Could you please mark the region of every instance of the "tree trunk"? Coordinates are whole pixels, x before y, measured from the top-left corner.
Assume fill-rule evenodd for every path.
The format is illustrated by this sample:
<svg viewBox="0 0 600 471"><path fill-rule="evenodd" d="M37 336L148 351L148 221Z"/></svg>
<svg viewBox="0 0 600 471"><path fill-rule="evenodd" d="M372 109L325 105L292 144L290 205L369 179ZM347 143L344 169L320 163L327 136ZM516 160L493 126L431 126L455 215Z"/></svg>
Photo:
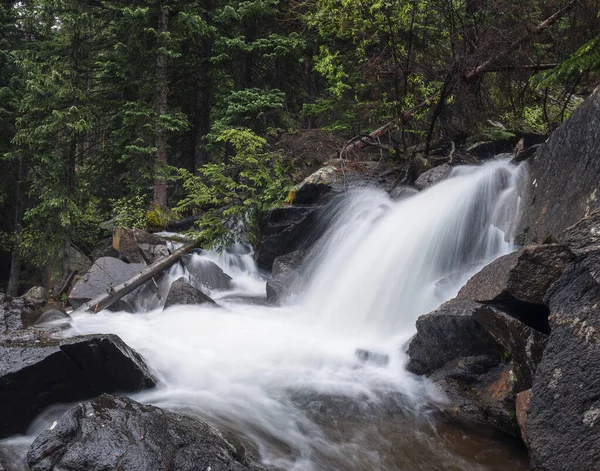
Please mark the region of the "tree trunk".
<svg viewBox="0 0 600 471"><path fill-rule="evenodd" d="M11 296L17 296L19 287L21 270L21 257L18 248L22 223L25 209L25 192L24 187L27 176L27 171L28 163L26 157L20 154L18 164L18 178L16 190L16 199L14 225L14 234L15 246L11 254L11 266L7 290L7 294ZM31 23L32 13L31 2L25 0L23 3L25 8L26 14L24 25L25 26L23 39L25 46L32 41L32 30ZM25 75L25 82L28 80Z"/></svg>
<svg viewBox="0 0 600 471"><path fill-rule="evenodd" d="M196 173L204 164L208 163L208 154L205 143L203 139L210 132L211 126L211 121L210 110L212 95L212 65L210 60L212 56L214 40L211 32L208 36L198 39L198 43L199 65L197 71L193 137L194 145L194 166ZM207 24L211 24L211 19L214 8L214 0L206 0L206 12L203 19Z"/></svg>
<svg viewBox="0 0 600 471"><path fill-rule="evenodd" d="M168 81L167 77L168 67L168 57L166 51L167 44L166 35L169 29L169 10L166 2L161 2L160 6L158 30L159 35L157 56L156 59L156 78L157 82L156 95L156 113L158 121L156 127L156 148L155 173L153 203L163 207L167 206L167 182L165 174L165 168L168 162L167 155L167 132L164 126L161 122L161 117L167 113L168 109Z"/></svg>
<svg viewBox="0 0 600 471"><path fill-rule="evenodd" d="M26 166L25 157L21 155L19 158L18 173L18 178L16 190L15 221L14 232L15 244L11 256L11 266L7 290L7 294L11 296L17 296L19 287L21 268L21 257L19 252L18 245L20 238L21 226L24 213L24 182L26 178Z"/></svg>

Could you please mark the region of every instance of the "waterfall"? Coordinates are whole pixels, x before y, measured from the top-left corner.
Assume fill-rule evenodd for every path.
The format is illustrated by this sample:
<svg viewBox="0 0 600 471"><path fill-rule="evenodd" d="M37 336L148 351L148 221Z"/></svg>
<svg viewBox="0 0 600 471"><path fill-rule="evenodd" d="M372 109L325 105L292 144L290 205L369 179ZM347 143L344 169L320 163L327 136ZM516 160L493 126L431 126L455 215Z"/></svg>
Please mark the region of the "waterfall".
<svg viewBox="0 0 600 471"><path fill-rule="evenodd" d="M255 268L249 248L235 247L222 254L204 252L194 255L198 261L207 260L217 263L234 281L230 290L210 292L222 307L178 306L133 314L104 312L75 318L71 334L106 332L115 333L142 354L160 381L158 388L134 396L137 400L198 415L227 433L235 434L265 465L288 470L458 469L469 470L526 469L524 462L480 430L472 435L438 423L430 415L442 399L426 380L406 372L403 346L414 330L416 317L430 311L452 297L475 271L495 258L514 250L513 234L519 215L519 191L524 169L496 161L480 167L458 167L445 182L396 202L380 191L365 189L351 193L331 210L324 222L329 228L312 254L297 296L281 307L270 307L256 301L257 292L264 298L264 280ZM390 358L387 364L364 363L354 354L357 348L373 350ZM184 268L175 267L169 277L187 276Z"/></svg>
<svg viewBox="0 0 600 471"><path fill-rule="evenodd" d="M353 329L357 331L372 330L391 333L413 329L417 317L433 310L443 302L455 296L462 285L477 271L492 260L514 250L513 237L519 214L519 188L523 181L524 168L498 161L479 167L459 167L454 169L449 179L423 192L397 202L390 201L386 193L373 190L355 192L333 218L321 249L309 269L310 279L305 305L306 311L331 328Z"/></svg>

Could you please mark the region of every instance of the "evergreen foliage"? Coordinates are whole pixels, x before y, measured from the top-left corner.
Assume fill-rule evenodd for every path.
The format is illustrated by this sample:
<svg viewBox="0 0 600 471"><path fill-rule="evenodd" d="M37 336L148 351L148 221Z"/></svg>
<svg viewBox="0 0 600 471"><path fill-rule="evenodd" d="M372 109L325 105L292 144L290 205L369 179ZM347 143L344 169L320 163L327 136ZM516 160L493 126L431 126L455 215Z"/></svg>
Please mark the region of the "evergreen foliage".
<svg viewBox="0 0 600 471"><path fill-rule="evenodd" d="M163 226L174 218L203 214L197 227L206 245L223 246L238 237L241 223L253 226L267 209L283 203L293 171L273 145L283 132L319 128L337 132L343 141L393 121L397 131L390 158L414 144L437 141L447 145L465 135L478 135L487 120L501 121L509 132L518 127L543 134L564 120L597 81L600 73L599 8L583 1L553 25L494 62L485 72L471 77L468 73L498 54L568 2L497 0L491 2L420 0L174 0L25 0L0 3L0 196L0 245L15 254L12 264L59 273L66 269L71 244L88 253L113 225ZM157 186L163 185L163 196L157 201Z"/></svg>

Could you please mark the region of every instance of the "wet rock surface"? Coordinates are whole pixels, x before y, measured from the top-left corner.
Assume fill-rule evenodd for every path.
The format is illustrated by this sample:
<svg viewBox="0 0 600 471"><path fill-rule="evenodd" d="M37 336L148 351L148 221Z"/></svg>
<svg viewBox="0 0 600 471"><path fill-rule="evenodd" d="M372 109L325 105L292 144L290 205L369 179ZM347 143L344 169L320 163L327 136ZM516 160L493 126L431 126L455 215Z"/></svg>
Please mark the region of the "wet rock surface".
<svg viewBox="0 0 600 471"><path fill-rule="evenodd" d="M302 274L302 265L306 257L308 251L302 250L277 257L273 262L272 279L268 280L266 286L267 302L271 304L278 304L287 296L291 294L295 286Z"/></svg>
<svg viewBox="0 0 600 471"><path fill-rule="evenodd" d="M218 265L211 261L199 258L192 255L187 255L181 258L185 266L189 273L194 277L194 281L202 285L211 290L226 290L231 288L232 284L232 278L223 271Z"/></svg>
<svg viewBox="0 0 600 471"><path fill-rule="evenodd" d="M572 254L566 246L552 244L546 245L527 246L511 254L499 258L489 264L471 278L458 294L459 298L468 299L482 303L502 306L528 325L546 333L549 331L547 320L548 314L544 299L550 287L562 274L568 262L574 258Z"/></svg>
<svg viewBox="0 0 600 471"><path fill-rule="evenodd" d="M75 284L69 295L69 303L75 308L101 295L111 291L112 288L128 280L145 268L145 264L126 263L113 257L104 257L97 260L89 271L80 279ZM126 304L135 296L136 290L134 292L124 297L123 300ZM123 310L124 305L119 306L115 306L115 310Z"/></svg>
<svg viewBox="0 0 600 471"><path fill-rule="evenodd" d="M534 157L529 159L529 178L523 213L520 223L520 241L524 243L541 243L547 240L556 240L561 232L577 222L599 206L598 182L600 178L600 89L596 89L592 96L579 106L565 123L553 132L550 138L539 149Z"/></svg>
<svg viewBox="0 0 600 471"><path fill-rule="evenodd" d="M176 305L198 305L203 304L218 305L214 300L204 293L190 284L182 277L172 283L164 305L164 309Z"/></svg>
<svg viewBox="0 0 600 471"><path fill-rule="evenodd" d="M322 208L318 206L289 206L272 210L266 215L261 224L259 241L256 250L256 263L259 268L270 271L276 258L295 251L309 248L326 229L317 225L318 216Z"/></svg>
<svg viewBox="0 0 600 471"><path fill-rule="evenodd" d="M80 404L71 409L61 418L53 429L43 432L35 441L29 451L27 459L31 471L50 471L54 470L71 471L140 471L144 470L161 471L240 471L251 470L258 471L262 469L227 442L218 430L196 418L163 410L153 406L143 405L125 397L103 395L90 402Z"/></svg>
<svg viewBox="0 0 600 471"><path fill-rule="evenodd" d="M25 432L31 421L45 408L56 403L66 403L91 398L100 394L120 391L133 392L152 387L156 384L141 356L115 335L97 335L79 336L62 340L46 336L34 331L20 331L0 337L0 438Z"/></svg>
<svg viewBox="0 0 600 471"><path fill-rule="evenodd" d="M594 251L581 257L566 270L564 275L556 284L549 295L551 333L534 381L525 429L528 440L533 469L569 470L574 469L596 471L600 458L600 316L597 311L600 300L600 286L597 275L600 264L600 252Z"/></svg>
<svg viewBox="0 0 600 471"><path fill-rule="evenodd" d="M469 300L457 298L442 305L438 310L420 317L417 322L417 333L410 343L408 350L409 359L408 370L418 374L426 374L449 398L452 410L491 424L514 436L520 435L515 415L515 399L517 394L531 386L547 340L547 336L533 329L499 309Z"/></svg>

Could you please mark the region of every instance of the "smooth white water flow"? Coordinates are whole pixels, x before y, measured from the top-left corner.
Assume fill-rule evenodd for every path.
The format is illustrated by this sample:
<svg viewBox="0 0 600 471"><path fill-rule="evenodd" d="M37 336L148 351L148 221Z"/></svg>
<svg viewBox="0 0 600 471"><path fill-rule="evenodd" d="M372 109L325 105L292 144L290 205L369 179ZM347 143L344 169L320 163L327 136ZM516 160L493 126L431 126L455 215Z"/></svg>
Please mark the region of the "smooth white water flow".
<svg viewBox="0 0 600 471"><path fill-rule="evenodd" d="M395 202L378 190L353 191L325 220L330 227L312 255L298 294L280 308L255 302L258 297L264 298L265 282L254 265L251 251L240 246L221 254L203 253L194 257L215 262L234 279L231 290L209 292L223 307L181 306L133 314L105 312L77 317L69 334L108 332L116 334L142 354L161 382L159 388L134 396L140 401L195 413L224 431L240 438L265 465L285 470L525 470L525 463L480 429L477 435L436 421L432 414L441 398L426 381L405 371L404 344L414 332L416 318L452 298L472 274L495 258L513 250L512 233L519 215L519 188L524 170L500 161L480 167L455 168L450 179L407 199ZM358 347L390 356L386 365L361 362L354 353ZM188 273L179 265L166 278L165 284Z"/></svg>

